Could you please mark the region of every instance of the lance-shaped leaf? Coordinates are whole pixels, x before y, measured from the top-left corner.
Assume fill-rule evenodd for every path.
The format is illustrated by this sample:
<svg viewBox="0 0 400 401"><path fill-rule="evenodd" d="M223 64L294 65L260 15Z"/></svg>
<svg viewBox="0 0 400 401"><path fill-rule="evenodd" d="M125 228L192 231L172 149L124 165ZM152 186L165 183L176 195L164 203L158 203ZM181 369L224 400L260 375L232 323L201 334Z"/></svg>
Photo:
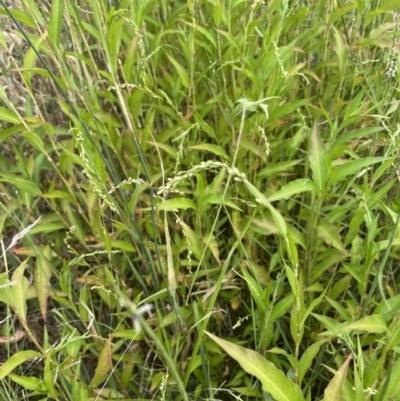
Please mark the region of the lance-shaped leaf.
<svg viewBox="0 0 400 401"><path fill-rule="evenodd" d="M348 254L341 240L337 227L326 219L320 221L318 224L318 236L324 240L327 244L331 245L343 253Z"/></svg>
<svg viewBox="0 0 400 401"><path fill-rule="evenodd" d="M94 376L90 384L90 387L94 388L106 380L108 372L111 368L112 360L112 355L111 342L107 341L104 346L100 353L97 366L95 372Z"/></svg>
<svg viewBox="0 0 400 401"><path fill-rule="evenodd" d="M28 350L29 351L21 351L11 356L0 368L0 380L1 380L8 376L8 374L12 372L13 369L25 362L34 358L41 357L41 354L37 352Z"/></svg>
<svg viewBox="0 0 400 401"><path fill-rule="evenodd" d="M49 246L45 246L42 251L42 253L39 253L37 259L35 271L35 286L38 299L42 316L45 322L46 320L47 304L50 293L50 280L52 273L52 269L50 261L51 255L51 251Z"/></svg>
<svg viewBox="0 0 400 401"><path fill-rule="evenodd" d="M26 322L27 306L26 302L29 284L27 279L24 275L26 265L28 260L26 260L17 268L12 276L12 281L15 284L10 287L7 287L7 291L10 303L9 303L17 315L20 320L24 323Z"/></svg>
<svg viewBox="0 0 400 401"><path fill-rule="evenodd" d="M280 401L305 401L299 386L286 377L284 373L280 370L271 362L266 359L256 352L242 347L221 339L207 332L205 333L211 338L233 358L238 362L245 371L259 379L263 386L263 390L270 393L275 400Z"/></svg>
<svg viewBox="0 0 400 401"><path fill-rule="evenodd" d="M311 144L308 156L312 173L313 180L319 189L323 190L326 186L327 181L332 169L330 160L329 159L324 145L317 131L316 125L314 127L311 136Z"/></svg>
<svg viewBox="0 0 400 401"><path fill-rule="evenodd" d="M270 202L290 198L295 195L301 193L308 191L316 190L316 184L311 180L302 178L303 179L298 179L290 182L268 197L267 200Z"/></svg>
<svg viewBox="0 0 400 401"><path fill-rule="evenodd" d="M346 381L346 377L349 363L351 359L352 355L350 355L345 362L337 372L331 381L328 385L324 392L324 396L323 401L345 401L343 391L344 385Z"/></svg>

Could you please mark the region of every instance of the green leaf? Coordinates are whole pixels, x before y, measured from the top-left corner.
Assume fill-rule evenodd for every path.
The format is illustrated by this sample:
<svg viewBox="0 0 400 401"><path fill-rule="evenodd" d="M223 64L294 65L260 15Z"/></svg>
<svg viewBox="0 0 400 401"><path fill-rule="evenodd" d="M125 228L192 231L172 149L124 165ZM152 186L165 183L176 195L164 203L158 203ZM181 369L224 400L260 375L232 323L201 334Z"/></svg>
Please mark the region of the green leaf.
<svg viewBox="0 0 400 401"><path fill-rule="evenodd" d="M288 310L292 307L294 299L293 295L289 295L283 299L273 306L271 313L269 317L269 322L272 323L280 317L287 313Z"/></svg>
<svg viewBox="0 0 400 401"><path fill-rule="evenodd" d="M14 9L13 10L9 10L13 17L19 21L25 24L36 31L37 27L33 19L26 13L20 10ZM0 14L2 14L8 16L8 14L6 10L2 9L0 9Z"/></svg>
<svg viewBox="0 0 400 401"><path fill-rule="evenodd" d="M109 371L110 371L112 363L112 352L111 343L107 340L100 354L98 359L98 363L96 368L95 373L91 381L90 386L93 389L106 380Z"/></svg>
<svg viewBox="0 0 400 401"><path fill-rule="evenodd" d="M386 382L380 386L379 391L376 398L378 400L398 400L400 393L400 359L397 359L389 369L390 369L386 375L385 380ZM383 391L383 395L381 394ZM386 384L387 381L387 386Z"/></svg>
<svg viewBox="0 0 400 401"><path fill-rule="evenodd" d="M253 185L249 181L245 180L244 183L255 198L255 201L267 207L270 211L272 215L274 221L280 234L285 237L287 232L287 228L286 223L281 214L272 206L264 195Z"/></svg>
<svg viewBox="0 0 400 401"><path fill-rule="evenodd" d="M190 228L187 224L183 224L182 228L185 233L187 239L189 243L190 249L193 253L197 260L201 259L202 252L204 247L203 246L199 237L197 233Z"/></svg>
<svg viewBox="0 0 400 401"><path fill-rule="evenodd" d="M66 227L64 223L46 223L42 222L34 227L30 230L30 234L45 233L49 233L65 229Z"/></svg>
<svg viewBox="0 0 400 401"><path fill-rule="evenodd" d="M211 144L204 143L200 144L188 147L191 149L195 149L204 150L208 152L212 153L218 156L221 156L226 159L229 159L229 156L228 156L223 148L217 145Z"/></svg>
<svg viewBox="0 0 400 401"><path fill-rule="evenodd" d="M257 280L245 269L242 269L242 273L245 280L252 296L259 309L262 313L266 313L266 310L267 304L265 301L264 292L261 286Z"/></svg>
<svg viewBox="0 0 400 401"><path fill-rule="evenodd" d="M28 390L37 392L41 394L45 394L49 392L48 391L46 386L42 379L31 376L19 376L15 374L11 373L9 373L7 377L14 381L14 382L18 384L25 389Z"/></svg>
<svg viewBox="0 0 400 401"><path fill-rule="evenodd" d="M347 54L344 43L342 35L344 34L333 26L332 28L334 33L336 43L335 50L337 57L340 74L340 76L344 76L345 64L346 64Z"/></svg>
<svg viewBox="0 0 400 401"><path fill-rule="evenodd" d="M48 27L48 33L49 39L54 49L57 49L60 43L60 38L63 19L64 0L52 0L51 4L52 4L49 24Z"/></svg>
<svg viewBox="0 0 400 401"><path fill-rule="evenodd" d="M204 332L233 358L238 362L245 371L259 379L263 386L263 390L270 393L275 400L280 401L304 401L302 393L298 385L297 385L286 377L284 373L280 370L271 362L266 359L256 352L242 347L221 339L207 332Z"/></svg>
<svg viewBox="0 0 400 401"><path fill-rule="evenodd" d="M50 192L43 195L44 198L50 199L54 199L58 198L65 199L74 204L76 203L74 199L69 193L60 190L56 190L51 192Z"/></svg>
<svg viewBox="0 0 400 401"><path fill-rule="evenodd" d="M27 139L32 146L36 149L42 152L44 151L44 145L43 141L40 136L32 131L30 132L25 132L23 133L23 137Z"/></svg>
<svg viewBox="0 0 400 401"><path fill-rule="evenodd" d="M314 125L311 136L311 144L309 154L308 156L312 173L313 179L315 183L320 190L325 189L328 177L331 171L331 164L328 158L326 150L324 145L317 131L316 125Z"/></svg>
<svg viewBox="0 0 400 401"><path fill-rule="evenodd" d="M108 33L108 43L111 61L111 64L113 68L114 73L117 73L118 63L118 59L121 43L122 34L124 31L124 26L126 22L125 18L119 18L117 21L114 17L113 20L109 28Z"/></svg>
<svg viewBox="0 0 400 401"><path fill-rule="evenodd" d="M12 371L14 369L18 366L27 361L35 358L39 358L43 356L39 353L34 351L27 350L29 351L21 351L13 355L4 363L0 366L0 380L1 380L8 376Z"/></svg>
<svg viewBox="0 0 400 401"><path fill-rule="evenodd" d="M0 176L0 181L7 182L13 185L17 188L21 190L25 191L31 195L36 196L40 196L41 192L38 186L33 182L29 180L13 175L14 174L1 173Z"/></svg>
<svg viewBox="0 0 400 401"><path fill-rule="evenodd" d="M185 88L189 88L189 81L190 83L189 77L187 73L183 67L172 57L167 53L166 54L168 58L174 66L179 76L182 83Z"/></svg>
<svg viewBox="0 0 400 401"><path fill-rule="evenodd" d="M387 160L394 160L394 158L380 157L369 157L350 161L343 164L333 170L329 183L330 185L345 178L350 175L353 175L357 173L363 168L370 166L374 164L383 162Z"/></svg>
<svg viewBox="0 0 400 401"><path fill-rule="evenodd" d="M264 178L272 176L281 173L287 174L287 173L293 169L291 168L297 165L304 160L300 159L296 159L298 160L293 160L275 163L271 164L271 165L266 167L260 171L257 175L258 178Z"/></svg>
<svg viewBox="0 0 400 401"><path fill-rule="evenodd" d="M7 43L4 35L0 30L0 45L3 49L7 49Z"/></svg>
<svg viewBox="0 0 400 401"><path fill-rule="evenodd" d="M309 347L307 349L303 354L299 362L298 367L298 379L299 383L301 383L307 371L310 367L314 358L319 352L321 346L325 341L326 340L321 340L316 342Z"/></svg>
<svg viewBox="0 0 400 401"><path fill-rule="evenodd" d="M136 248L130 243L126 241L122 240L112 240L111 243L112 248L120 249L121 250L127 252L136 252Z"/></svg>
<svg viewBox="0 0 400 401"><path fill-rule="evenodd" d="M381 315L370 315L372 316L367 316L355 322L349 324L344 327L341 332L354 330L366 332L371 333L382 333L387 331L387 327L385 321Z"/></svg>
<svg viewBox="0 0 400 401"><path fill-rule="evenodd" d="M271 202L283 199L288 199L294 195L308 191L316 190L316 185L312 180L306 179L298 179L293 181L292 181L285 185L280 189L271 195L267 197L267 201Z"/></svg>
<svg viewBox="0 0 400 401"><path fill-rule="evenodd" d="M199 203L217 204L218 205L222 204L230 207L238 211L243 211L231 201L226 199L223 202L222 196L221 194L215 193L210 193L200 198Z"/></svg>
<svg viewBox="0 0 400 401"><path fill-rule="evenodd" d="M337 372L331 381L328 385L324 392L324 396L323 401L345 401L343 393L343 390L346 380L347 373L349 362L350 364L351 356L350 354L345 362Z"/></svg>
<svg viewBox="0 0 400 401"><path fill-rule="evenodd" d="M347 255L347 252L341 240L340 236L338 232L338 228L327 220L324 219L318 222L318 236L323 239L327 244L331 245L337 249Z"/></svg>
<svg viewBox="0 0 400 401"><path fill-rule="evenodd" d="M7 122L15 124L19 124L20 122L20 118L14 113L2 107L0 107L0 121Z"/></svg>
<svg viewBox="0 0 400 401"><path fill-rule="evenodd" d="M203 27L199 25L197 25L196 28L196 32L198 32L204 35L212 44L214 48L217 48L216 40L212 34L211 32L214 32L214 30L210 30Z"/></svg>
<svg viewBox="0 0 400 401"><path fill-rule="evenodd" d="M50 294L50 281L52 274L52 266L50 261L51 257L51 251L48 245L42 248L42 252L39 252L37 256L35 272L35 286L41 312L43 320L46 322L47 320L47 306L48 298Z"/></svg>
<svg viewBox="0 0 400 401"><path fill-rule="evenodd" d="M12 276L12 282L15 282L12 286L7 288L10 302L10 305L14 310L18 317L22 322L26 322L27 306L26 302L29 283L27 279L24 275L25 270L28 259L19 265L19 266L15 271Z"/></svg>
<svg viewBox="0 0 400 401"><path fill-rule="evenodd" d="M359 331L366 332L374 334L386 332L387 328L385 321L381 315L371 315L363 318L357 321L353 322L345 322L340 324L336 324L328 331L322 333L319 335L326 336L334 336L341 333L345 332L354 331ZM312 315L315 316L315 314Z"/></svg>
<svg viewBox="0 0 400 401"><path fill-rule="evenodd" d="M197 208L196 204L190 199L182 197L179 198L169 199L161 202L157 204L157 209L159 210L172 211L179 210L181 209L186 210L190 208L196 210Z"/></svg>
<svg viewBox="0 0 400 401"><path fill-rule="evenodd" d="M41 45L44 40L43 36L34 39L32 46L26 53L23 62L24 69L23 74L26 83L30 90L32 90L32 85L31 80L32 74L37 58L37 54L36 52L40 51L40 49Z"/></svg>
<svg viewBox="0 0 400 401"><path fill-rule="evenodd" d="M126 330L122 330L110 333L111 338L112 337L128 339L136 341L142 340L144 338L144 334L143 331L136 332L134 329L124 329Z"/></svg>

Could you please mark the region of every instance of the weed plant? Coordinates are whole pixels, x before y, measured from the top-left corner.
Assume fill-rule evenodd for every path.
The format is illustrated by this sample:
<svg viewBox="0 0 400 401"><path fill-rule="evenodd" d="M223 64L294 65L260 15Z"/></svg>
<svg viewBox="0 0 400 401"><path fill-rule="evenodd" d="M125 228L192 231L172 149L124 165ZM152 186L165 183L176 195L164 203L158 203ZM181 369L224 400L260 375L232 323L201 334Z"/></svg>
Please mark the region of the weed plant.
<svg viewBox="0 0 400 401"><path fill-rule="evenodd" d="M12 0L0 0L0 222L1 234L0 297L0 401L169 400L400 401L399 184L399 75L397 70L400 47L399 1L391 0L172 0Z"/></svg>

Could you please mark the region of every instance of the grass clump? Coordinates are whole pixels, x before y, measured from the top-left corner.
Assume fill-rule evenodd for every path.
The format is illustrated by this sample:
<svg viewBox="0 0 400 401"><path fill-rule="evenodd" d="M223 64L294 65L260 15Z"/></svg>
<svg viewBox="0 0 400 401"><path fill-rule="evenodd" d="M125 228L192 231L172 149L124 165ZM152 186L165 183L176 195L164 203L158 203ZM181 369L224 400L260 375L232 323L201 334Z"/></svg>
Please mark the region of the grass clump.
<svg viewBox="0 0 400 401"><path fill-rule="evenodd" d="M399 374L399 200L399 123L397 94L399 38L399 16L392 1L164 1L55 0L47 2L0 0L0 57L2 65L0 99L0 222L1 234L0 307L1 335L0 398L6 400L233 400L367 400L386 401L400 399Z"/></svg>

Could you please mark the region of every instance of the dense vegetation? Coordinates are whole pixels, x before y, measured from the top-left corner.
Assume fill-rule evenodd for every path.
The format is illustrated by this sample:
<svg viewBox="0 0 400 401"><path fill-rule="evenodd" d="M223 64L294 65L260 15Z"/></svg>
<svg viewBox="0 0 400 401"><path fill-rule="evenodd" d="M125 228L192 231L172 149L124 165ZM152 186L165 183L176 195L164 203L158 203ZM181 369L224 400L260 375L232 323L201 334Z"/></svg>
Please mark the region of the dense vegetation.
<svg viewBox="0 0 400 401"><path fill-rule="evenodd" d="M1 234L0 299L0 399L10 401L167 400L400 401L400 243L399 138L398 62L400 47L400 1L388 0L186 0L51 0L0 0L0 222Z"/></svg>

